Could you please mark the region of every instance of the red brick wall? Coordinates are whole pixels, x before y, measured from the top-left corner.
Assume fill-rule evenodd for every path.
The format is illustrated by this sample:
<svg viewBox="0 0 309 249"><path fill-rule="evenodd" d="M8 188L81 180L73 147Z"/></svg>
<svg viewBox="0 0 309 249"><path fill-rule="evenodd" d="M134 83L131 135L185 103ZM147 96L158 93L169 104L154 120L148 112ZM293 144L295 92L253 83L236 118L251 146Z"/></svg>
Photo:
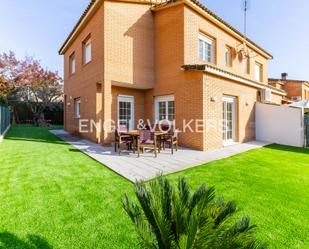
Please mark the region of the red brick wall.
<svg viewBox="0 0 309 249"><path fill-rule="evenodd" d="M74 98L81 98L81 119L96 119L96 86L98 82L103 83L104 76L103 71L103 26L103 17L104 11L103 6L101 6L65 53L64 56L64 91L67 101L65 123L65 129L70 132L74 133L78 133L78 123L79 119L75 117ZM84 40L91 33L92 49L92 60L88 65L83 65L82 60L82 44ZM76 73L73 75L69 75L69 56L75 51L76 63ZM81 134L84 137L96 141L97 139L96 132Z"/></svg>

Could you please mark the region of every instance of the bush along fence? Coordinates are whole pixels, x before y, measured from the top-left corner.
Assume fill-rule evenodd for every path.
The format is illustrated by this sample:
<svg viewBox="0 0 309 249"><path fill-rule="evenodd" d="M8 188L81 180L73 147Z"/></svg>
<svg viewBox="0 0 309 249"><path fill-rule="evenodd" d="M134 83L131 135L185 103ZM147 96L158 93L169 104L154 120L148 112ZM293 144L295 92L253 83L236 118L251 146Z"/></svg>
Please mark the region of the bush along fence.
<svg viewBox="0 0 309 249"><path fill-rule="evenodd" d="M20 124L33 124L34 122L34 116L30 109L29 108L26 103L21 102L14 105L14 115L13 119L15 123ZM49 106L45 108L44 113L45 118L48 122L49 123L53 125L63 125L63 116L64 112L63 108L63 103L54 103L49 105Z"/></svg>
<svg viewBox="0 0 309 249"><path fill-rule="evenodd" d="M10 119L11 121L10 113L9 109L6 107L0 106L0 137L4 134L10 125Z"/></svg>

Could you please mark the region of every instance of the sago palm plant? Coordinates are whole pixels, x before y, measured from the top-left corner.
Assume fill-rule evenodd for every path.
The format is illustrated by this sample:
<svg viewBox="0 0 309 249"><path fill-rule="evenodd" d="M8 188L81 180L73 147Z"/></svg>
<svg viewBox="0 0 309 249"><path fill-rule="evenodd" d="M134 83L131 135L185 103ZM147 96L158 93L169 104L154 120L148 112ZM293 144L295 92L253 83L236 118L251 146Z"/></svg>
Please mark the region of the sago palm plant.
<svg viewBox="0 0 309 249"><path fill-rule="evenodd" d="M267 247L257 242L254 236L254 225L250 225L249 218L244 217L236 222L231 222L231 217L236 211L236 206L234 202L226 202L221 198L215 200L215 191L214 187L207 188L204 183L192 194L188 184L184 178L179 178L177 188L172 186L168 180L164 177L160 177L150 183L148 188L142 180L135 184L135 192L138 202L131 199L128 195L124 195L122 201L123 206L133 222L140 239L141 247L149 249L205 249L209 248L214 249L229 249L246 248L250 249L265 248Z"/></svg>

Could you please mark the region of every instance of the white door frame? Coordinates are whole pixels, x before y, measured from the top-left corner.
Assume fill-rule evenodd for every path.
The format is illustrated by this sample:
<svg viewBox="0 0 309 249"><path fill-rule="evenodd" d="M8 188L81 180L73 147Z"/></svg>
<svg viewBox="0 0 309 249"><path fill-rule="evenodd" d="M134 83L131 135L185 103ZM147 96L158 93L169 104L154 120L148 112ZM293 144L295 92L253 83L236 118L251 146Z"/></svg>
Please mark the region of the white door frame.
<svg viewBox="0 0 309 249"><path fill-rule="evenodd" d="M134 107L134 96L124 95L118 95L117 104L117 117L118 121L117 123L118 127L120 123L119 114L119 102L127 102L131 103L131 119L129 123L129 130L134 130L134 126L135 122L134 113L135 112Z"/></svg>
<svg viewBox="0 0 309 249"><path fill-rule="evenodd" d="M233 96L225 96L227 95L223 96L223 106L225 102L226 103L232 103L232 137L231 139L227 139L227 133L222 135L225 135L225 138L223 138L223 145L226 146L236 143L237 141L236 134L237 136L237 98ZM225 115L224 116L222 121L227 120L227 112L221 114ZM224 111L223 109L222 112Z"/></svg>

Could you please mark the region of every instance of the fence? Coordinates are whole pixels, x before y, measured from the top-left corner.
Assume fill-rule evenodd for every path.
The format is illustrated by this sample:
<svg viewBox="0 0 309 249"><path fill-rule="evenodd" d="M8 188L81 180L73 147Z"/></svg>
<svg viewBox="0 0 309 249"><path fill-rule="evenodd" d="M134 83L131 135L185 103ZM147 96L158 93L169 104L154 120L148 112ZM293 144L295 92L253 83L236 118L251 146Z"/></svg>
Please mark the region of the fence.
<svg viewBox="0 0 309 249"><path fill-rule="evenodd" d="M306 134L306 139L305 137L306 141L306 147L308 147L309 149L309 114L306 114L305 116L305 120Z"/></svg>
<svg viewBox="0 0 309 249"><path fill-rule="evenodd" d="M256 103L256 139L258 140L280 144L300 147L304 147L304 119L303 110L300 108L296 108L285 106L279 106L268 104Z"/></svg>
<svg viewBox="0 0 309 249"><path fill-rule="evenodd" d="M8 108L1 106L0 107L0 136L3 135L5 131L6 131L10 124L10 112Z"/></svg>

